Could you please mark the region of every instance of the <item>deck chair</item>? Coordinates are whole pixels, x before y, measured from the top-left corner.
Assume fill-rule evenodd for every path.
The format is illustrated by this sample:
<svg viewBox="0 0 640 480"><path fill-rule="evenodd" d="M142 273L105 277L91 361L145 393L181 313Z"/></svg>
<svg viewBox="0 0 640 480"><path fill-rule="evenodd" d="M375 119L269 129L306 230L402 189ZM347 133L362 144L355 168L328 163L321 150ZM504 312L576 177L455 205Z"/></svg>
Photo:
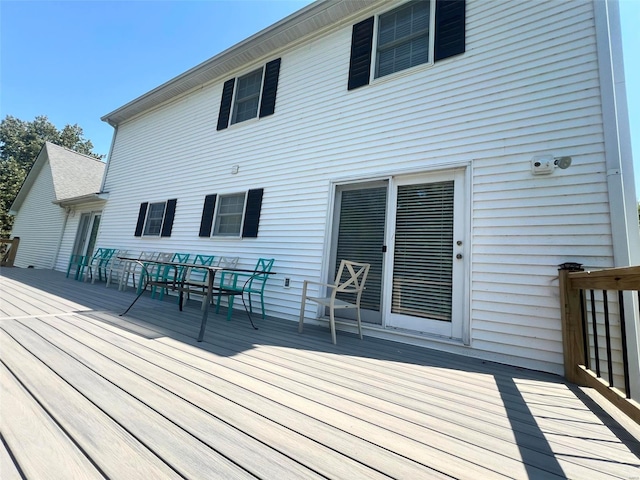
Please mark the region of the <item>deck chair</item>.
<svg viewBox="0 0 640 480"><path fill-rule="evenodd" d="M137 254L133 254L128 250L117 250L112 257L108 264L106 268L106 287L108 288L115 278L115 283L119 283L124 267L126 260L122 260L117 257L130 257L137 256Z"/></svg>
<svg viewBox="0 0 640 480"><path fill-rule="evenodd" d="M141 267L134 261L126 261L123 265L123 269L120 276L119 285L119 290L124 291L130 285L129 281L129 277L132 276L132 285L136 288L136 272L142 276ZM136 258L141 261L148 260L155 260L161 252L146 252L142 251ZM135 258L135 255L130 255L131 258Z"/></svg>
<svg viewBox="0 0 640 480"><path fill-rule="evenodd" d="M334 284L327 284L313 281L305 280L303 286L299 323L299 332L302 333L303 329L304 313L307 300L317 303L329 309L331 334L333 343L336 344L335 314L335 309L356 309L358 331L360 339L363 339L362 332L360 309L360 302L366 279L370 268L370 264L362 263L358 263L346 260L341 260ZM310 296L307 292L309 284L314 284L325 287L330 290L327 297ZM344 300L336 298L336 294L349 294L354 297L355 302L348 302Z"/></svg>
<svg viewBox="0 0 640 480"><path fill-rule="evenodd" d="M216 312L218 314L222 295L228 296L228 303L227 320L230 320L233 308L234 299L236 295L248 294L249 304L249 312L253 314L251 295L254 294L260 295L262 318L265 319L264 294L264 289L275 259L268 259L260 258L257 263L254 272L265 272L263 273L251 273L227 271L221 271L216 306Z"/></svg>
<svg viewBox="0 0 640 480"><path fill-rule="evenodd" d="M87 271L85 275L85 282L88 274L91 278L91 283L94 284L97 277L101 281L104 279L106 282L107 275L107 271L110 265L118 251L117 249L104 249L104 250L100 259L94 262L90 262L87 266Z"/></svg>
<svg viewBox="0 0 640 480"><path fill-rule="evenodd" d="M87 261L84 271L83 279L86 283L91 277L91 283L95 283L95 279L99 277L101 281L104 273L106 279L106 267L115 252L115 249L103 248L98 248L93 255L90 260Z"/></svg>
<svg viewBox="0 0 640 480"><path fill-rule="evenodd" d="M73 268L74 271L73 278L78 281L83 276L84 272L88 259L89 258L85 255L74 254L76 255L71 255L66 274L67 279L68 278Z"/></svg>
<svg viewBox="0 0 640 480"><path fill-rule="evenodd" d="M162 281L167 282L180 280L184 272L184 267L181 266L175 267L167 265L164 266L160 265L156 270L154 275L152 278L156 281ZM174 253L170 261L181 263L185 263L189 261L191 254L187 253ZM153 285L151 289L151 298L154 298L157 290L159 290L159 299L162 300L166 291L167 293L168 291L167 287L161 287Z"/></svg>
<svg viewBox="0 0 640 480"><path fill-rule="evenodd" d="M194 289L201 290L203 295L204 295L208 280L208 270L205 268L189 267L185 275L185 290L187 294L187 298L189 298L189 293ZM197 254L192 263L196 265L209 266L214 265L215 255L207 255Z"/></svg>
<svg viewBox="0 0 640 480"><path fill-rule="evenodd" d="M156 261L166 262L170 261L175 253L159 252L154 252L155 254L153 258L148 262L142 262L145 266L147 274L150 280L155 278L159 276L158 272L164 270L165 266L153 262ZM144 272L141 271L140 273L137 290L138 295L146 286L144 279ZM152 286L152 294L155 287Z"/></svg>

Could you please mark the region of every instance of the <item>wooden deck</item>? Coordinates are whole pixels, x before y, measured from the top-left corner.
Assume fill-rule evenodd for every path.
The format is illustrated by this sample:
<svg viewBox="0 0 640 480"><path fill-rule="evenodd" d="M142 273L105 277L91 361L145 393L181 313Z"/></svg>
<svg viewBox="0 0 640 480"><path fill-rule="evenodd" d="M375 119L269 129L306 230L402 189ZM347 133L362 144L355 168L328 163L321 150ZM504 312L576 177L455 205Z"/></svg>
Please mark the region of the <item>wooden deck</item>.
<svg viewBox="0 0 640 480"><path fill-rule="evenodd" d="M25 269L1 270L0 338L1 382L0 415L0 478L5 479L150 479L173 478L206 479L262 478L266 479L463 478L573 478L577 479L640 478L639 426L598 403L595 393L566 384L560 377L404 345L338 332L338 346L331 345L328 329L306 325L304 334L298 334L296 323L270 318L258 322L260 329L255 332L240 313L230 322L212 313L204 343L196 343L200 313L196 305L179 312L174 300L161 302L144 296L126 317L117 316L133 300L133 292L72 281L59 272Z"/></svg>

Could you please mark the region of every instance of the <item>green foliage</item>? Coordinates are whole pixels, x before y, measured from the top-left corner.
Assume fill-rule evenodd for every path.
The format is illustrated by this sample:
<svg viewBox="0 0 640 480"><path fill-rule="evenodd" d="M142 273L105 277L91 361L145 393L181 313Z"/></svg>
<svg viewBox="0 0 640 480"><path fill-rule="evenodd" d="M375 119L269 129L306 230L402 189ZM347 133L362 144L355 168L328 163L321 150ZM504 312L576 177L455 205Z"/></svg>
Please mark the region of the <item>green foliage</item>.
<svg viewBox="0 0 640 480"><path fill-rule="evenodd" d="M9 115L0 122L0 237L8 237L13 224L13 218L8 212L25 178L43 146L46 141L62 146L74 151L101 159L103 155L94 154L92 142L83 138L83 129L76 124L67 125L60 131L50 122L46 116L37 116L32 122L26 122Z"/></svg>

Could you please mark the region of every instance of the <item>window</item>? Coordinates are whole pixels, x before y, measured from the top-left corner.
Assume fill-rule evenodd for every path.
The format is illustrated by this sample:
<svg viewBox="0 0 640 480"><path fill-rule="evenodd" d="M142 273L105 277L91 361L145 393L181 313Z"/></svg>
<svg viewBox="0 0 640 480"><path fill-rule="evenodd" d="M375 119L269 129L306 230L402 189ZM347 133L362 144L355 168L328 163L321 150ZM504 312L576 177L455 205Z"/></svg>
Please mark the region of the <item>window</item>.
<svg viewBox="0 0 640 480"><path fill-rule="evenodd" d="M172 199L165 202L159 202L151 203L145 202L140 205L137 224L136 225L135 236L160 236L164 237L171 236L172 227L174 219L177 199Z"/></svg>
<svg viewBox="0 0 640 480"><path fill-rule="evenodd" d="M264 66L245 75L227 80L224 84L223 88L217 127L217 131L225 129L231 124L239 123L257 117L261 118L271 115L275 112L275 106L281 60L279 58L268 63Z"/></svg>
<svg viewBox="0 0 640 480"><path fill-rule="evenodd" d="M257 237L263 194L263 189L253 189L246 192L220 195L212 194L205 197L202 214L199 236L204 237L216 236L229 237Z"/></svg>
<svg viewBox="0 0 640 480"><path fill-rule="evenodd" d="M157 236L160 235L165 210L166 202L156 203L149 204L144 228L143 235L153 235Z"/></svg>
<svg viewBox="0 0 640 480"><path fill-rule="evenodd" d="M418 0L402 6L379 17L378 26L375 78L380 77L418 65L429 62L429 35L431 2Z"/></svg>
<svg viewBox="0 0 640 480"><path fill-rule="evenodd" d="M213 231L213 235L228 236L240 236L244 211L245 200L246 196L244 192L239 194L225 195L220 195L217 211L215 217L215 223Z"/></svg>
<svg viewBox="0 0 640 480"><path fill-rule="evenodd" d="M378 78L422 64L436 62L465 52L465 33L466 13L465 0L414 0L382 14L377 19L370 17L353 26L348 84L349 91L369 84L371 73ZM377 29L375 56L373 56L374 34Z"/></svg>
<svg viewBox="0 0 640 480"><path fill-rule="evenodd" d="M258 107L260 96L263 69L261 68L242 77L238 78L238 82L231 123L234 124L256 117L258 112Z"/></svg>

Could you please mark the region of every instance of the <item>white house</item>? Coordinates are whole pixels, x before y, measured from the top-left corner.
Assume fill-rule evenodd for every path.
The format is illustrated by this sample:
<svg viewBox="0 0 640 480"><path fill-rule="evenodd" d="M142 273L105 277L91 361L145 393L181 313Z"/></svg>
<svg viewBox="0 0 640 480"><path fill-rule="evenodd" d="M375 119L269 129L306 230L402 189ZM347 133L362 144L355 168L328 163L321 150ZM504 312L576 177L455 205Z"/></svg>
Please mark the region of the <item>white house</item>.
<svg viewBox="0 0 640 480"><path fill-rule="evenodd" d="M579 262L590 268L640 264L640 251L616 1L442 0L422 1L320 0L102 117L116 129L102 190L109 193L98 236L100 246L241 256L243 266L253 266L258 257L275 258L277 275L266 289L268 314L297 320L303 279L330 280L341 257L373 264L366 294L366 334L562 374L562 347L557 269L562 262ZM309 304L305 316L323 321L321 312Z"/></svg>
<svg viewBox="0 0 640 480"><path fill-rule="evenodd" d="M75 242L76 253L86 253L87 249L92 250L93 244L90 240L92 230L95 243L101 210L105 202L105 196L99 193L106 165L98 159L81 154L46 141L39 153L10 209L10 214L15 216L12 231L12 237L20 237L20 244L16 255L15 266L65 270ZM82 233L76 242L79 222L83 225ZM91 222L93 229L88 229Z"/></svg>

